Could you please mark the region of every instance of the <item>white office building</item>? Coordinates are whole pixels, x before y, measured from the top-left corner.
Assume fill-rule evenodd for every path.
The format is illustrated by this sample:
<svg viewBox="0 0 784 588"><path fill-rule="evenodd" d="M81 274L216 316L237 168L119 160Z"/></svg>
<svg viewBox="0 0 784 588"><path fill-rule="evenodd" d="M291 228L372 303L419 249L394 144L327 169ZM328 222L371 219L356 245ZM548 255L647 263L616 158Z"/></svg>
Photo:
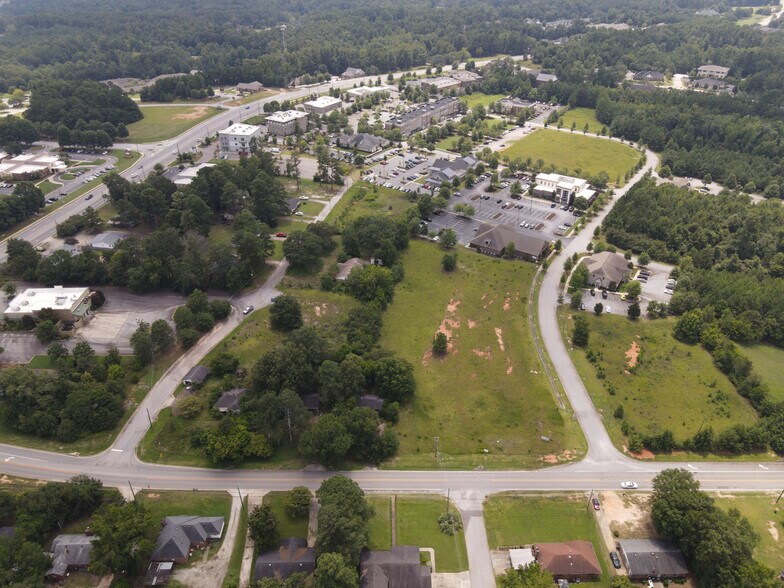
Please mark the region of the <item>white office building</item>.
<svg viewBox="0 0 784 588"><path fill-rule="evenodd" d="M342 103L340 99L329 96L323 96L310 101L304 102L304 107L307 112L320 115L326 114L341 107Z"/></svg>
<svg viewBox="0 0 784 588"><path fill-rule="evenodd" d="M294 110L275 112L266 118L267 130L270 135L285 136L295 134L298 128L303 132L307 130L307 120L308 114L305 112Z"/></svg>
<svg viewBox="0 0 784 588"><path fill-rule="evenodd" d="M221 151L228 153L234 153L245 154L250 152L251 139L259 136L261 132L261 128L257 126L238 123L218 132Z"/></svg>
<svg viewBox="0 0 784 588"><path fill-rule="evenodd" d="M534 188L534 195L552 200L563 205L571 205L576 197L581 196L585 198L590 202L595 197L595 191L589 188L587 180L557 174L541 173L536 176L536 184Z"/></svg>
<svg viewBox="0 0 784 588"><path fill-rule="evenodd" d="M55 286L51 288L33 288L27 289L13 298L3 314L4 320L18 321L27 316L36 320L39 313L45 309L51 309L57 320L74 323L79 327L90 312L91 299L89 289L85 287L64 288L63 286Z"/></svg>
<svg viewBox="0 0 784 588"><path fill-rule="evenodd" d="M699 67L697 71L698 77L720 79L726 78L729 74L730 68L716 65L707 64Z"/></svg>

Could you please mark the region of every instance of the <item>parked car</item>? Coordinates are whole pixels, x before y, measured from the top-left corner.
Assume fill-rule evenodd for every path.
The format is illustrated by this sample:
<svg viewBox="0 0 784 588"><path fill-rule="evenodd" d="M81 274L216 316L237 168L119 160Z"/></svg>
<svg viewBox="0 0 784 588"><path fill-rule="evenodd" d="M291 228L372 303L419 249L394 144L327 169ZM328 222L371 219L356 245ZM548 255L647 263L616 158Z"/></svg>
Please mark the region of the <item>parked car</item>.
<svg viewBox="0 0 784 588"><path fill-rule="evenodd" d="M246 315L253 311L254 310L254 306L250 305L252 306L248 306L243 309L243 314Z"/></svg>
<svg viewBox="0 0 784 588"><path fill-rule="evenodd" d="M278 232L274 235L277 237L281 238L285 238L287 237L287 233L283 232Z"/></svg>
<svg viewBox="0 0 784 588"><path fill-rule="evenodd" d="M93 198L94 194L91 193L89 194L85 197L85 200L89 200Z"/></svg>
<svg viewBox="0 0 784 588"><path fill-rule="evenodd" d="M603 299L607 299L608 297L608 292L606 290L602 290L602 297Z"/></svg>
<svg viewBox="0 0 784 588"><path fill-rule="evenodd" d="M299 200L303 200L305 201L309 200L309 197L304 195L300 196L299 195Z"/></svg>
<svg viewBox="0 0 784 588"><path fill-rule="evenodd" d="M613 311L611 311L611 308L608 304L606 307L605 305L605 313L609 314Z"/></svg>
<svg viewBox="0 0 784 588"><path fill-rule="evenodd" d="M297 211L293 214L296 216L304 216L304 213L301 211Z"/></svg>
<svg viewBox="0 0 784 588"><path fill-rule="evenodd" d="M581 311L585 311L586 310L586 306L585 303L581 303L580 305L580 309Z"/></svg>
<svg viewBox="0 0 784 588"><path fill-rule="evenodd" d="M630 481L623 481L621 484L621 488L624 489L636 489L638 488L638 484L636 482Z"/></svg>
<svg viewBox="0 0 784 588"><path fill-rule="evenodd" d="M550 206L550 208L556 208L557 206L557 204L556 203L552 203Z"/></svg>
<svg viewBox="0 0 784 588"><path fill-rule="evenodd" d="M613 565L615 569L620 569L621 567L621 562L617 552L613 551L610 552L610 557Z"/></svg>
<svg viewBox="0 0 784 588"><path fill-rule="evenodd" d="M594 510L600 510L600 503L598 499L594 497L592 500L592 503Z"/></svg>

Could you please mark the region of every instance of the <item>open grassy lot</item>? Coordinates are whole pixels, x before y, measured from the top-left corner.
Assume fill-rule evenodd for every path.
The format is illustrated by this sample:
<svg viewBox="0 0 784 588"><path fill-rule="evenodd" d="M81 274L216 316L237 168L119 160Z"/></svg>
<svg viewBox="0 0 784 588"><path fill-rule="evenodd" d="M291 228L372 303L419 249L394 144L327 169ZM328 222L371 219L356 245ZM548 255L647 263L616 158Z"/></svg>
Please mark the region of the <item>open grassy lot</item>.
<svg viewBox="0 0 784 588"><path fill-rule="evenodd" d="M692 436L703 426L712 426L716 433L734 424L752 425L757 419L755 411L737 392L727 377L716 368L708 352L698 345L690 346L677 341L672 335L673 320L631 321L624 316L612 315L595 316L593 312L584 312L591 326L589 349L601 356L599 363L605 376L604 381L598 377L598 367L591 364L583 350L573 348L570 352L576 367L596 407L604 416L604 423L617 447L623 448L624 436L621 431L621 420L612 416L618 405L623 405L625 419L640 433L657 433L669 428L679 440ZM572 330L571 311L565 306L559 310L560 325L565 341L570 339ZM629 366L636 352L636 365ZM615 396L607 391L615 389Z"/></svg>
<svg viewBox="0 0 784 588"><path fill-rule="evenodd" d="M592 543L602 569L602 576L599 582L583 583L588 586L609 586L610 576L608 557L593 515L593 511L588 503L588 497L584 495L553 495L555 496L502 494L489 497L485 503L484 516L490 549L527 545L537 542L557 542L575 540L586 540Z"/></svg>
<svg viewBox="0 0 784 588"><path fill-rule="evenodd" d="M473 109L480 105L484 106L487 109L491 103L496 102L506 96L503 94L490 94L490 95L479 92L474 92L474 93L465 95L461 97L461 101L466 104L469 109Z"/></svg>
<svg viewBox="0 0 784 588"><path fill-rule="evenodd" d="M208 236L208 241L210 245L216 245L228 243L230 242L233 236L233 230L231 226L224 224L215 224L210 227L210 230Z"/></svg>
<svg viewBox="0 0 784 588"><path fill-rule="evenodd" d="M489 468L534 467L549 462L576 458L584 452L583 436L568 414L558 410L533 345L526 315L527 296L536 265L492 258L461 249L457 270L446 274L441 267L442 250L432 243L414 239L403 256L405 278L396 288L394 301L385 314L381 345L414 365L417 390L411 402L401 410L400 421L395 427L400 439L399 456L386 465L398 468L425 468L440 467L434 456L433 436L439 436L443 467L468 469L479 466ZM430 351L434 335L440 328L450 340L450 350L444 358L433 358ZM550 436L552 441L542 441L541 436Z"/></svg>
<svg viewBox="0 0 784 588"><path fill-rule="evenodd" d="M307 539L308 533L308 526L309 516L295 518L289 517L285 509L285 498L287 493L278 491L266 494L263 498L263 503L270 505L277 517L279 522L280 537L284 539L287 538L298 538Z"/></svg>
<svg viewBox="0 0 784 588"><path fill-rule="evenodd" d="M784 503L774 504L779 493L766 493L752 494L741 493L733 495L722 494L714 497L718 506L724 509L735 508L750 521L751 525L759 536L760 540L754 554L757 559L778 571L784 569L784 523L782 519L782 510Z"/></svg>
<svg viewBox="0 0 784 588"><path fill-rule="evenodd" d="M571 128L573 121L576 125L575 133L579 132L582 133L586 122L589 126L589 133L599 134L603 126L596 118L594 109L586 108L576 108L566 111L561 117L564 122L564 128Z"/></svg>
<svg viewBox="0 0 784 588"><path fill-rule="evenodd" d="M282 232L289 233L306 230L308 223L298 220L293 220L297 217L284 217L278 220L277 226L273 228L273 233Z"/></svg>
<svg viewBox="0 0 784 588"><path fill-rule="evenodd" d="M446 499L438 496L398 496L396 503L396 523L397 545L408 545L433 548L435 552L435 571L439 573L446 572L460 572L468 569L468 561L463 530L453 536L441 533L438 521L438 517L446 511ZM450 510L457 512L455 507L451 506Z"/></svg>
<svg viewBox="0 0 784 588"><path fill-rule="evenodd" d="M530 157L535 161L542 159L546 165L553 164L556 169L573 173L579 168L583 173L591 175L604 171L608 173L611 181L615 181L617 177L621 177L634 166L640 156L639 152L627 145L614 141L584 135L580 132L571 133L549 129L540 129L513 144L502 152L512 159L519 158L524 160Z"/></svg>
<svg viewBox="0 0 784 588"><path fill-rule="evenodd" d="M344 195L330 213L326 220L340 227L348 224L356 218L367 215L382 215L395 216L400 214L413 205L401 192L365 182L356 182Z"/></svg>
<svg viewBox="0 0 784 588"><path fill-rule="evenodd" d="M318 215L325 206L323 203L314 201L307 201L300 205L299 211L303 212L306 216L314 217Z"/></svg>
<svg viewBox="0 0 784 588"><path fill-rule="evenodd" d="M329 186L306 178L301 178L299 184L299 191L297 191L297 182L291 179L281 178L285 187L287 192L298 195L304 195L313 198L328 200L335 193L330 191Z"/></svg>
<svg viewBox="0 0 784 588"><path fill-rule="evenodd" d="M369 542L368 549L373 550L389 550L391 547L391 505L392 497L388 496L370 495L366 497L368 503L374 508L375 513L369 524Z"/></svg>
<svg viewBox="0 0 784 588"><path fill-rule="evenodd" d="M784 366L784 350L770 345L759 344L761 345L747 345L741 347L743 354L752 361L754 372L758 374L767 385L772 399L776 401L780 401L784 400Z"/></svg>
<svg viewBox="0 0 784 588"><path fill-rule="evenodd" d="M160 141L174 137L205 120L217 114L219 110L206 106L169 106L157 105L155 106L140 106L145 118L128 126L129 136L126 142L135 143L142 143Z"/></svg>
<svg viewBox="0 0 784 588"><path fill-rule="evenodd" d="M435 144L436 149L450 151L455 151L455 148L459 140L459 136L453 135L442 139Z"/></svg>
<svg viewBox="0 0 784 588"><path fill-rule="evenodd" d="M759 23L766 18L766 15L759 14L755 11L757 7L751 6L753 7L747 7L752 10L752 14L748 17L737 20L736 24L740 26L751 26L755 25Z"/></svg>

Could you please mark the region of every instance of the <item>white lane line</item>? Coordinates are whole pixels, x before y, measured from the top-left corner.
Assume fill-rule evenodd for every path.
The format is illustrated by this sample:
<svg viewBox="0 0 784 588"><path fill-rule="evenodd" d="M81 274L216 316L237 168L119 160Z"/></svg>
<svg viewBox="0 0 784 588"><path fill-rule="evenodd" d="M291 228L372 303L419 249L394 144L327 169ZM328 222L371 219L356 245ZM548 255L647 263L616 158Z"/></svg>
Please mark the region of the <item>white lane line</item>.
<svg viewBox="0 0 784 588"><path fill-rule="evenodd" d="M11 456L9 457L4 460L6 463L9 462L14 459L14 456Z"/></svg>
<svg viewBox="0 0 784 588"><path fill-rule="evenodd" d="M689 468L691 468L692 470L696 470L698 469L694 466L690 464L687 464Z"/></svg>
<svg viewBox="0 0 784 588"><path fill-rule="evenodd" d="M30 457L24 456L16 456L6 453L0 452L0 455L5 455L9 456L3 461L8 462L14 459L22 459L41 462L47 462L47 460Z"/></svg>
<svg viewBox="0 0 784 588"><path fill-rule="evenodd" d="M114 452L123 452L123 450L114 448L112 448L111 451Z"/></svg>
<svg viewBox="0 0 784 588"><path fill-rule="evenodd" d="M769 470L769 468L761 464L758 464L761 469L765 470Z"/></svg>

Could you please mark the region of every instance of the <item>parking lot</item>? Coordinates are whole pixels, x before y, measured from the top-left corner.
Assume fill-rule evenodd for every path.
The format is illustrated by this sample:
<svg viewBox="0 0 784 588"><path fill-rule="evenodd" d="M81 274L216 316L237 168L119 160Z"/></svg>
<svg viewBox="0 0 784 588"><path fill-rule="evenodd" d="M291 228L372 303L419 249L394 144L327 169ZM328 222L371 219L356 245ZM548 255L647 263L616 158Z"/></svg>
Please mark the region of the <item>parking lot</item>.
<svg viewBox="0 0 784 588"><path fill-rule="evenodd" d="M668 286L667 281L674 266L664 264L656 262L650 262L645 271L651 273L647 277L636 272L632 276L633 279L638 279L642 285L642 291L641 298L647 301L654 300L656 301L669 302L672 295L665 292Z"/></svg>
<svg viewBox="0 0 784 588"><path fill-rule="evenodd" d="M400 151L400 154L393 155L387 158L385 165L380 162L372 166L370 170L376 179L376 183L384 185L389 184L389 187L401 190L424 190L423 184L414 181L420 178L426 178L429 169L436 158L422 155L407 150L392 150L391 152ZM414 165L408 164L410 169L405 169L407 160Z"/></svg>

